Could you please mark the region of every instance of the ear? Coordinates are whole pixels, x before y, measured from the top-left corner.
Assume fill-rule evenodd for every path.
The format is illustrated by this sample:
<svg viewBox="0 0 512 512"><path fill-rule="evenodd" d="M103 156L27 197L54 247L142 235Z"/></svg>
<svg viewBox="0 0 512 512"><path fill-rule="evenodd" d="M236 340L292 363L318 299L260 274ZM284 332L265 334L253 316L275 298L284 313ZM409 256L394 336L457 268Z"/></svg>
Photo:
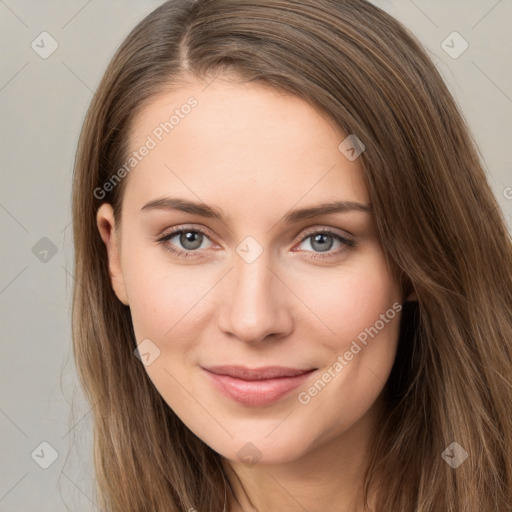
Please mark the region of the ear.
<svg viewBox="0 0 512 512"><path fill-rule="evenodd" d="M403 296L407 297L402 301L404 302L415 301L419 301L415 290L411 280L404 273L400 273L400 280L403 292Z"/></svg>
<svg viewBox="0 0 512 512"><path fill-rule="evenodd" d="M123 304L128 305L129 303L121 268L120 253L120 241L118 239L112 205L104 202L99 208L96 216L97 224L101 237L106 246L108 258L109 272L112 287L117 297Z"/></svg>
<svg viewBox="0 0 512 512"><path fill-rule="evenodd" d="M413 290L408 296L405 300L406 302L409 301L418 301L418 299L415 291Z"/></svg>

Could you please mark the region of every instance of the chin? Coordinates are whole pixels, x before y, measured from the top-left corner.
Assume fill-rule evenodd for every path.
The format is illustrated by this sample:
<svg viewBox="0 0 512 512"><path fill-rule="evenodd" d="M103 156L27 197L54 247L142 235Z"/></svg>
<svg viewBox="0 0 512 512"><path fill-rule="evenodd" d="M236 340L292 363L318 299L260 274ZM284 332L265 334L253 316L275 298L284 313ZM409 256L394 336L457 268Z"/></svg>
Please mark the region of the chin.
<svg viewBox="0 0 512 512"><path fill-rule="evenodd" d="M304 434L299 433L293 434L283 429L279 434L268 435L269 430L265 434L253 435L249 433L242 438L238 436L232 439L222 441L218 440L204 439L202 440L223 457L234 463L239 463L250 467L256 464L282 464L292 462L302 457L311 449L312 443L310 439L306 439Z"/></svg>

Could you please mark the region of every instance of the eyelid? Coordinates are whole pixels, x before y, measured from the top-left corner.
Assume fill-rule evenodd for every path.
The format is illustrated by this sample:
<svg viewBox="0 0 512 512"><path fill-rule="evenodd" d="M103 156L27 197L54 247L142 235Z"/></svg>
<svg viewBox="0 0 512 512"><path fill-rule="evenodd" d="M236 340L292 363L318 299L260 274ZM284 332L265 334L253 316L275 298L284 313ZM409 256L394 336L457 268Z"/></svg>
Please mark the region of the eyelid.
<svg viewBox="0 0 512 512"><path fill-rule="evenodd" d="M332 236L346 247L333 251L327 251L325 255L311 251L300 251L292 249L293 252L303 252L312 253L311 259L333 258L337 256L356 245L353 235L345 231L336 228L319 225L315 225L300 231L301 237L294 245L300 244L315 234L327 234ZM200 256L206 250L184 250L175 247L171 248L165 245L173 237L183 232L192 231L200 233L208 238L215 245L220 245L213 241L209 230L203 226L185 225L179 225L172 228L166 233L159 236L156 241L162 245L166 250L179 256L195 258Z"/></svg>
<svg viewBox="0 0 512 512"><path fill-rule="evenodd" d="M354 241L353 240L354 235L347 231L324 225L314 225L300 231L298 236L302 235L298 242L302 242L312 234L315 234L319 232L334 233L339 235L348 240ZM157 241L186 230L195 231L199 232L209 237L210 239L215 238L207 227L189 224L174 226L169 231L165 230L157 237Z"/></svg>
<svg viewBox="0 0 512 512"><path fill-rule="evenodd" d="M300 241L302 241L306 238L312 234L318 233L318 232L335 234L339 235L345 239L353 241L354 235L347 231L332 227L323 225L316 225L305 229L301 231L302 237Z"/></svg>
<svg viewBox="0 0 512 512"><path fill-rule="evenodd" d="M158 235L157 239L160 239L169 237L179 233L183 231L193 231L201 233L211 239L215 238L209 229L203 226L194 225L190 224L183 224L185 225L180 225L172 227L162 231L161 235Z"/></svg>
<svg viewBox="0 0 512 512"><path fill-rule="evenodd" d="M208 229L202 226L184 225L180 225L174 227L167 231L164 230L163 234L159 235L156 240L156 242L164 243L180 233L190 231L199 233L203 235L210 240L210 241L214 245L218 246L221 245L214 241L214 237ZM192 251L185 251L190 253L197 252L195 253L204 252L204 250L200 250ZM176 251L183 251L183 249L176 248Z"/></svg>

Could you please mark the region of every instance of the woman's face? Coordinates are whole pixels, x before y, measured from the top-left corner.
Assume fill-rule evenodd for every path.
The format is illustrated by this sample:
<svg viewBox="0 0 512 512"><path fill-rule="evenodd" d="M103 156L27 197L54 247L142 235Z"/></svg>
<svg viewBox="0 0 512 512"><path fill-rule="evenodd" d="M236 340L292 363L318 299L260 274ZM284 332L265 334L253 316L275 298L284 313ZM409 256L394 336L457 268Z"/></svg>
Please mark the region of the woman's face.
<svg viewBox="0 0 512 512"><path fill-rule="evenodd" d="M114 223L111 206L105 203L98 212L98 226L108 249L113 285L118 298L130 307L136 339L147 373L164 400L199 438L231 461L274 463L295 460L368 424L395 358L402 298L399 285L386 262L368 206L369 198L357 153L338 147L347 136L301 99L253 84L239 85L218 78L209 86L198 82L158 97L135 120L129 145L137 164L126 177L119 238L112 236ZM325 204L347 202L347 207L320 212Z"/></svg>

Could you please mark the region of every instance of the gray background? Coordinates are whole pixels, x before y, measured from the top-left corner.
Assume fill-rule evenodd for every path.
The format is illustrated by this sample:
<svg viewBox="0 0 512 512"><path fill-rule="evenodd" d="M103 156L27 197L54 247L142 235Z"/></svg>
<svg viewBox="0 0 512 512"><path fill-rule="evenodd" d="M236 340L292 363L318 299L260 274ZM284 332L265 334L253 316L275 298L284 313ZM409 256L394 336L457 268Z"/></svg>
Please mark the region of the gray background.
<svg viewBox="0 0 512 512"><path fill-rule="evenodd" d="M99 510L92 495L91 415L78 385L72 359L70 331L70 309L73 253L70 220L70 191L74 153L83 118L94 91L114 51L135 24L162 2L153 0L71 0L0 0L0 44L2 51L0 66L0 144L1 150L0 225L2 244L2 264L0 270L1 380L0 425L2 437L2 459L0 485L0 512ZM508 226L512 226L512 165L509 151L512 120L512 0L394 0L373 1L405 24L423 43L454 94L476 138L492 186L506 216ZM470 44L467 50L455 59L443 49L442 42L455 30ZM51 48L48 37L39 35L46 30L58 44L57 50L44 60L31 46L34 40L44 52ZM448 38L452 53L462 48L460 39ZM41 442L49 443L58 456L52 463L52 449Z"/></svg>

